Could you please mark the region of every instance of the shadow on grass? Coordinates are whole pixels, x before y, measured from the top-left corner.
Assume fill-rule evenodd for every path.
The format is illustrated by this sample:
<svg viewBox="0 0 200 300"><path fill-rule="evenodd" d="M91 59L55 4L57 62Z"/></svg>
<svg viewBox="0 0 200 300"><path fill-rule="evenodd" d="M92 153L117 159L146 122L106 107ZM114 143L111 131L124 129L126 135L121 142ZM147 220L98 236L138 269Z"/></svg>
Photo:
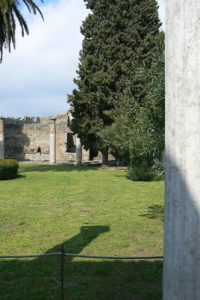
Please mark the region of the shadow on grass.
<svg viewBox="0 0 200 300"><path fill-rule="evenodd" d="M126 178L126 179L132 182L139 183L146 183L146 184L154 182L164 182L164 178L161 176L157 176L157 175L152 178L149 180L133 180L132 177L131 179L127 173Z"/></svg>
<svg viewBox="0 0 200 300"><path fill-rule="evenodd" d="M19 179L26 178L26 176L21 174L18 174L16 179Z"/></svg>
<svg viewBox="0 0 200 300"><path fill-rule="evenodd" d="M27 176L20 174L18 174L16 178L13 178L9 179L11 178L7 179L0 179L0 182L4 182L5 180L5 182L18 180L19 179L25 178Z"/></svg>
<svg viewBox="0 0 200 300"><path fill-rule="evenodd" d="M99 167L95 165L95 166L92 165L88 166L86 165L78 166L66 164L62 164L64 165L21 165L20 168L20 172L26 173L29 172L71 172L76 171L80 172L85 171L97 170Z"/></svg>
<svg viewBox="0 0 200 300"><path fill-rule="evenodd" d="M145 217L151 219L158 219L164 222L164 207L160 205L151 205L153 206L149 206L145 214L140 215L140 216Z"/></svg>
<svg viewBox="0 0 200 300"><path fill-rule="evenodd" d="M64 299L79 300L83 299L108 300L112 299L119 300L158 300L162 299L161 292L162 262L158 261L149 262L145 261L130 262L116 261L106 261L104 260L98 261L86 259L79 259L65 258ZM14 260L0 261L0 300L25 300L29 299L34 300L56 300L61 299L60 278L60 257L48 257L32 260ZM109 231L109 226L83 226L77 235L63 243L65 252L80 253L84 248L101 234ZM48 251L49 253L60 251L61 244Z"/></svg>
<svg viewBox="0 0 200 300"><path fill-rule="evenodd" d="M115 177L121 178L125 178L133 183L143 183L148 184L149 182L149 184L153 182L164 182L164 178L163 176L159 176L155 175L151 180L134 180L131 178L130 177L128 173L128 170L125 168L118 168L118 170L121 170L125 172L122 174L116 174Z"/></svg>

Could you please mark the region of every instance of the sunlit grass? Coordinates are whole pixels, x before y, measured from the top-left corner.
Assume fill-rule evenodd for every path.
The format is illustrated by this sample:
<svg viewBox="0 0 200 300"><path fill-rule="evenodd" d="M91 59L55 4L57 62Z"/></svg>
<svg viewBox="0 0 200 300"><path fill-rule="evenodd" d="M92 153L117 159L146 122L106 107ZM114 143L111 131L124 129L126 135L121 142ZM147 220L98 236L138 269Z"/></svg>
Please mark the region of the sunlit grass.
<svg viewBox="0 0 200 300"><path fill-rule="evenodd" d="M21 166L20 175L16 180L0 182L0 201L1 205L0 216L0 234L1 238L0 255L41 253L54 251L58 245L64 243L66 252L74 252L98 255L162 255L163 217L163 182L133 182L127 179L126 172L121 170L66 166ZM67 276L71 285L68 289L68 299L91 299L88 295L95 293L94 284L88 287L88 291L84 288L86 277L100 279L111 276L118 271L122 273L123 280L128 282L127 294L133 292L132 277L130 265L123 264L117 268L115 263L107 263L103 268L103 261L100 265L94 262L75 259L72 264L70 260ZM0 294L0 299L57 299L56 296L49 298L44 295L31 298L22 297L4 296ZM155 298L148 298L150 294L147 290L145 295L126 299L159 299L160 294L154 294ZM124 299L120 291L114 294L107 290L109 297L115 295L113 299ZM79 284L74 292L73 283L76 287L74 276ZM96 299L107 299L105 293L102 298L98 294ZM83 272L87 266L89 270L87 275ZM80 277L74 270L79 267ZM156 284L161 281L160 277L156 279ZM162 272L159 268L159 277ZM116 283L120 281L118 277ZM104 284L100 280L99 284Z"/></svg>

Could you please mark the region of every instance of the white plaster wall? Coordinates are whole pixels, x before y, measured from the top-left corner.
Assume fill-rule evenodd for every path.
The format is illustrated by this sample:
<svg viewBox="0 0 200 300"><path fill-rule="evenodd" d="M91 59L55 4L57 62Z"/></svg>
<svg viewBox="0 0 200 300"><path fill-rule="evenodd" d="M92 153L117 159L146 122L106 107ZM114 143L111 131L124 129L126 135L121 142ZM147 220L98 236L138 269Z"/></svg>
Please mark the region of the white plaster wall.
<svg viewBox="0 0 200 300"><path fill-rule="evenodd" d="M166 183L165 224L164 267L164 292L163 296L164 300L200 300L200 0L168 0L166 4L166 13L167 17L166 24Z"/></svg>

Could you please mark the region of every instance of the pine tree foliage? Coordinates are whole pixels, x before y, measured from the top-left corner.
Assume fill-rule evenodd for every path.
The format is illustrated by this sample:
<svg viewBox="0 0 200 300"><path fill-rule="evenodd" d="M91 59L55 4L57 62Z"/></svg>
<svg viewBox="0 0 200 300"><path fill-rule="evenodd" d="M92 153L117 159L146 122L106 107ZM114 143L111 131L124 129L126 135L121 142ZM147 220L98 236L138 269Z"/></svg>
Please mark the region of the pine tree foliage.
<svg viewBox="0 0 200 300"><path fill-rule="evenodd" d="M160 159L162 151L164 147L165 119L165 71L164 48L164 33L161 32L157 41L159 50L156 57L153 60L150 68L144 64L137 72L137 79L145 89L145 95L142 100L142 102L135 102L129 89L126 91L126 95L122 99L122 105L117 108L117 116L112 126L105 128L101 133L103 138L110 147L115 155L120 160L130 165L140 165L144 162L152 166L154 159Z"/></svg>
<svg viewBox="0 0 200 300"><path fill-rule="evenodd" d="M121 99L128 88L134 97L138 102L144 92L140 90L140 82L136 77L137 70L144 62L147 67L151 65L157 51L157 47L156 38L159 34L160 23L158 15L158 9L156 0L84 0L91 12L84 22L81 28L81 32L84 37L82 49L80 56L80 62L75 81L77 87L69 97L69 102L73 109L72 114L74 118L72 124L73 131L78 134L86 148L94 147L101 150L109 147L99 134L103 128L112 124L114 120L116 112L116 107L121 106Z"/></svg>
<svg viewBox="0 0 200 300"><path fill-rule="evenodd" d="M0 62L2 61L3 49L4 47L9 49L10 52L12 44L15 49L16 39L15 40L16 27L16 21L18 22L21 29L21 33L23 37L25 34L29 34L29 30L26 22L20 10L20 5L23 4L27 7L28 11L35 14L38 12L41 16L43 19L43 16L40 10L33 0L0 0L0 55Z"/></svg>

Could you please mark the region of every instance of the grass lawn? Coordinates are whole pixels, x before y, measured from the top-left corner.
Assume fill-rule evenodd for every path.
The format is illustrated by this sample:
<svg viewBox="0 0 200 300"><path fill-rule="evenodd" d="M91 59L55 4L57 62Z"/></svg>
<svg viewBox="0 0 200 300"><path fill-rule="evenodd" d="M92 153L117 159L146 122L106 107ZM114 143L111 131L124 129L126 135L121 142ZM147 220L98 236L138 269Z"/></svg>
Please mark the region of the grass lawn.
<svg viewBox="0 0 200 300"><path fill-rule="evenodd" d="M125 256L142 255L162 255L163 217L163 194L164 186L163 182L137 183L127 180L125 171L118 170L68 166L45 166L23 165L20 170L20 176L16 180L0 182L0 234L1 238L0 255L23 254L35 254L59 251L60 245L64 244L65 252L99 255L116 255ZM67 258L65 265L65 298L76 300L82 299L89 300L103 299L108 300L161 300L161 284L162 262L144 262L104 261L73 259ZM0 260L0 300L33 300L60 299L59 280L60 269L59 258L52 258L25 260Z"/></svg>

